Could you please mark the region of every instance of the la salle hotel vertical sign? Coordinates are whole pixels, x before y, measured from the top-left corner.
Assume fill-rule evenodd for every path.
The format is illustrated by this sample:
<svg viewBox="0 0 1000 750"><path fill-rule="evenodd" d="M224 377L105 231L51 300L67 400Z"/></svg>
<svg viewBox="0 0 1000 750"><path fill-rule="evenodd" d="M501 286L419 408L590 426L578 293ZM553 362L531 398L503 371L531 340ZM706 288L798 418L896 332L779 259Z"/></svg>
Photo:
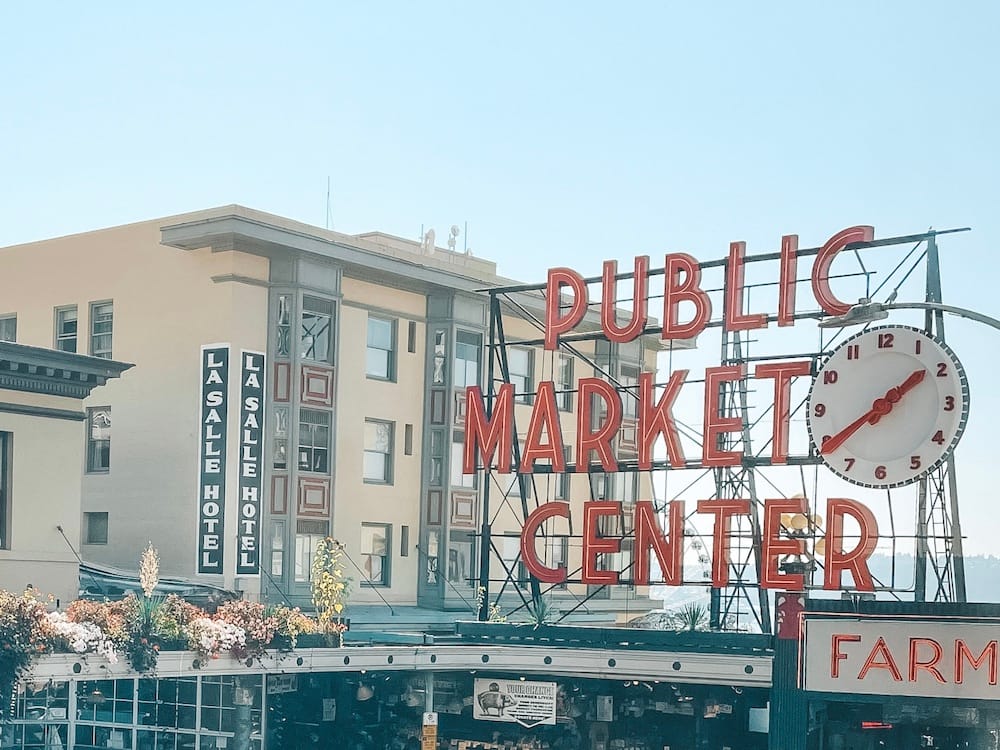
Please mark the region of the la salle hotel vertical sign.
<svg viewBox="0 0 1000 750"><path fill-rule="evenodd" d="M242 576L259 576L260 521L262 496L265 354L258 352L243 350L241 354L241 383L239 461L239 514L236 574Z"/></svg>
<svg viewBox="0 0 1000 750"><path fill-rule="evenodd" d="M228 420L229 344L203 345L201 349L200 393L199 506L199 526L197 570L199 574L222 574L224 557L224 524Z"/></svg>

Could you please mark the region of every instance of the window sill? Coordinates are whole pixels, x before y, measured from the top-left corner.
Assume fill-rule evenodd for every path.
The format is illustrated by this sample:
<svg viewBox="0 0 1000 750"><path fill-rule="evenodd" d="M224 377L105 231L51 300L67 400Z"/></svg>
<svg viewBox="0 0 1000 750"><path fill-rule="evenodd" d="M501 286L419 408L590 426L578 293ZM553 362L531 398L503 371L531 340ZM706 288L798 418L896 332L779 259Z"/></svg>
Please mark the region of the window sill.
<svg viewBox="0 0 1000 750"><path fill-rule="evenodd" d="M110 469L87 469L85 472L86 475L93 475L97 476L106 475L110 474Z"/></svg>
<svg viewBox="0 0 1000 750"><path fill-rule="evenodd" d="M391 481L376 479L363 478L363 483L367 485L386 486L393 486L393 482Z"/></svg>
<svg viewBox="0 0 1000 750"><path fill-rule="evenodd" d="M366 379L376 381L378 382L393 383L397 382L395 377L385 377L368 373L366 373Z"/></svg>
<svg viewBox="0 0 1000 750"><path fill-rule="evenodd" d="M386 589L391 588L391 583L383 583L375 582L361 581L360 584L362 587L371 588L381 588Z"/></svg>

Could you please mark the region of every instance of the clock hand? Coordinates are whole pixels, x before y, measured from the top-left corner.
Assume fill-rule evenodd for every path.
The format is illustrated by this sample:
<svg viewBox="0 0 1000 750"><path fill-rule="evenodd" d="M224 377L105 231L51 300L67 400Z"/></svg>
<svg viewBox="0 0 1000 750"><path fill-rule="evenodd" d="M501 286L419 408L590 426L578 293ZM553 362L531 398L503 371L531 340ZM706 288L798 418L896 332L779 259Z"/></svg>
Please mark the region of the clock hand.
<svg viewBox="0 0 1000 750"><path fill-rule="evenodd" d="M891 388L886 392L885 396L874 401L870 410L836 434L823 442L820 451L823 455L834 452L841 446L866 423L874 425L884 416L892 411L893 405L899 402L904 394L911 390L923 380L926 374L926 370L922 369L913 372L905 381L898 386Z"/></svg>

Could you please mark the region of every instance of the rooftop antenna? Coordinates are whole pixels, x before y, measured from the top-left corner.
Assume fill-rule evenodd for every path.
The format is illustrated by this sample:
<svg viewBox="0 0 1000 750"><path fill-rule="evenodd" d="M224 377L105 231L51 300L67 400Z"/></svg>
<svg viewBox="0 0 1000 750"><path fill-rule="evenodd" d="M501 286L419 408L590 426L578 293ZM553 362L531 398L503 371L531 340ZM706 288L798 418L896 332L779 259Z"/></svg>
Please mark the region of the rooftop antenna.
<svg viewBox="0 0 1000 750"><path fill-rule="evenodd" d="M327 230L332 230L333 226L333 221L331 199L331 179L329 175L327 179L326 206L325 226Z"/></svg>
<svg viewBox="0 0 1000 750"><path fill-rule="evenodd" d="M467 255L469 254L468 241L468 225L467 221L464 222L463 239L463 253Z"/></svg>

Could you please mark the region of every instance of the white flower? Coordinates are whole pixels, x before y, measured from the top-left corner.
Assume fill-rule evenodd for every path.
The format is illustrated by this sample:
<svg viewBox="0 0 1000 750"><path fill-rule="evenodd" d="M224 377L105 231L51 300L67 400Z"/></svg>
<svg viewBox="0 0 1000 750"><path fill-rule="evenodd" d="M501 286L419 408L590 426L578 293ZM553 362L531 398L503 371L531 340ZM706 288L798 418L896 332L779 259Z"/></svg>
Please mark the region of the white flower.
<svg viewBox="0 0 1000 750"><path fill-rule="evenodd" d="M70 621L63 612L51 612L46 617L56 635L64 639L72 650L77 653L95 652L106 657L110 663L117 663L118 659L112 643L95 623L89 622L81 623Z"/></svg>
<svg viewBox="0 0 1000 750"><path fill-rule="evenodd" d="M202 617L194 620L188 625L189 644L200 653L207 655L216 655L225 651L229 651L238 646L244 648L246 641L246 634L242 628L225 622Z"/></svg>

